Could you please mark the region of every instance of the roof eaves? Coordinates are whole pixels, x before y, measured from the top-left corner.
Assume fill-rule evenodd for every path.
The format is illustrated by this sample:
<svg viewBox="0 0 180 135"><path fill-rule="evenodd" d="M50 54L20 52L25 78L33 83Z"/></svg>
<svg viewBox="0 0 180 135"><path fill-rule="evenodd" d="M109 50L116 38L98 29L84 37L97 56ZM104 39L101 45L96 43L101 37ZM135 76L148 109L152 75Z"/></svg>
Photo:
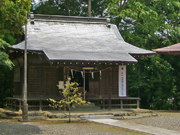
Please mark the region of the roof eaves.
<svg viewBox="0 0 180 135"><path fill-rule="evenodd" d="M44 53L50 61L88 61L105 62L126 62L130 63L133 62L137 62L137 60L133 57L130 54L126 53L119 52L115 54L116 53L106 52L73 52L69 51L67 52L63 51L48 50L44 50ZM73 57L71 57L72 54ZM70 53L71 55L69 55Z"/></svg>

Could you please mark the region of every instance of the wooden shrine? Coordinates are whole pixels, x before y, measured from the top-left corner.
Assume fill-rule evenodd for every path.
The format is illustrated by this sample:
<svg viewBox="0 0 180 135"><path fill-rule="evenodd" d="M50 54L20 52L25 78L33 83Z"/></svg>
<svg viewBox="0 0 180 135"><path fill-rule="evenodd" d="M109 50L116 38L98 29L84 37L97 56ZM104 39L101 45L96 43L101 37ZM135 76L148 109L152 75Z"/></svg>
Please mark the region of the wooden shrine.
<svg viewBox="0 0 180 135"><path fill-rule="evenodd" d="M56 85L65 83L68 77L72 77L71 81L75 81L79 83L79 89L83 94L83 98L103 107L117 107L121 108L134 106L139 108L139 97L128 97L128 82L127 84L128 75L127 66L138 61L134 58L150 56L154 54L154 52L142 49L134 46L124 41L116 26L108 22L108 19L104 18L75 17L71 16L45 15L31 14L27 26L27 47L28 53L27 58L28 62L27 67L28 67L27 80L27 92L29 108L37 108L41 110L49 107L47 101L48 98L61 99L59 92L63 88ZM24 48L25 41L12 46L9 48L10 56L15 65L14 81L15 89L14 97L7 98L9 107L17 107L20 111L22 100L23 78L24 75L23 70ZM127 104L127 102L135 99L136 103Z"/></svg>

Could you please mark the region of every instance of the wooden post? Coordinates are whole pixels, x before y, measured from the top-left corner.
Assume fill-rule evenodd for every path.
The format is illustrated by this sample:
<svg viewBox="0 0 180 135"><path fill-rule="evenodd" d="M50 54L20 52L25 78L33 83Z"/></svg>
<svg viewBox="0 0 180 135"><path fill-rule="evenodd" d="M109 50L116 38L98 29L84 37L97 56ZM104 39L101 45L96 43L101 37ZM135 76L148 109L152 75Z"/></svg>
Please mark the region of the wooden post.
<svg viewBox="0 0 180 135"><path fill-rule="evenodd" d="M100 98L101 96L101 90L100 89L101 79L99 77L98 86L98 94ZM100 77L101 77L101 76L100 75Z"/></svg>
<svg viewBox="0 0 180 135"><path fill-rule="evenodd" d="M121 109L123 109L123 99L121 99Z"/></svg>
<svg viewBox="0 0 180 135"><path fill-rule="evenodd" d="M126 91L127 97L129 95L129 91L128 78L128 65L126 65Z"/></svg>
<svg viewBox="0 0 180 135"><path fill-rule="evenodd" d="M28 111L27 96L27 23L25 26L25 42L24 57L24 81L23 96L23 106L22 117L23 121L28 121Z"/></svg>
<svg viewBox="0 0 180 135"><path fill-rule="evenodd" d="M39 111L42 111L42 100L40 100L39 103Z"/></svg>
<svg viewBox="0 0 180 135"><path fill-rule="evenodd" d="M140 103L138 98L137 100L137 109L140 109L140 104L138 103Z"/></svg>
<svg viewBox="0 0 180 135"><path fill-rule="evenodd" d="M63 71L63 75L64 85L65 88L66 80L66 67L64 67ZM66 111L66 106L64 106L64 111ZM64 89L64 88L63 87L63 89Z"/></svg>
<svg viewBox="0 0 180 135"><path fill-rule="evenodd" d="M138 81L140 87L140 63L138 61L138 72L139 76L138 74ZM138 87L138 96L140 99L140 89ZM138 101L138 107L137 107L139 110L140 106L140 101L138 99L137 103Z"/></svg>
<svg viewBox="0 0 180 135"><path fill-rule="evenodd" d="M85 70L83 71L84 75L83 74L84 82L84 91L83 89L84 95L84 101L85 99Z"/></svg>
<svg viewBox="0 0 180 135"><path fill-rule="evenodd" d="M111 110L111 106L112 106L111 102L111 98L112 84L112 68L110 68L109 79L109 110Z"/></svg>
<svg viewBox="0 0 180 135"><path fill-rule="evenodd" d="M88 0L88 16L91 17L91 0Z"/></svg>
<svg viewBox="0 0 180 135"><path fill-rule="evenodd" d="M103 100L103 109L105 109L105 101L107 100Z"/></svg>
<svg viewBox="0 0 180 135"><path fill-rule="evenodd" d="M64 67L63 70L63 75L64 87L66 83L66 67Z"/></svg>
<svg viewBox="0 0 180 135"><path fill-rule="evenodd" d="M19 101L19 112L23 111L21 109L21 100L17 100Z"/></svg>

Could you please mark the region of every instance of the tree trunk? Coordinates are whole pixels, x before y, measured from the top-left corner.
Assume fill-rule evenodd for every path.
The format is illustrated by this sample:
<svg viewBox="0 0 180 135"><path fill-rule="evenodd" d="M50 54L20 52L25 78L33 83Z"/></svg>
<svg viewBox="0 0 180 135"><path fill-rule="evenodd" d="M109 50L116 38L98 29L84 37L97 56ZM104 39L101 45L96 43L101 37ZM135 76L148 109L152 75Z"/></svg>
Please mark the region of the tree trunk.
<svg viewBox="0 0 180 135"><path fill-rule="evenodd" d="M69 124L71 121L71 109L70 105L68 105L69 111Z"/></svg>
<svg viewBox="0 0 180 135"><path fill-rule="evenodd" d="M91 0L88 0L88 16L91 17Z"/></svg>

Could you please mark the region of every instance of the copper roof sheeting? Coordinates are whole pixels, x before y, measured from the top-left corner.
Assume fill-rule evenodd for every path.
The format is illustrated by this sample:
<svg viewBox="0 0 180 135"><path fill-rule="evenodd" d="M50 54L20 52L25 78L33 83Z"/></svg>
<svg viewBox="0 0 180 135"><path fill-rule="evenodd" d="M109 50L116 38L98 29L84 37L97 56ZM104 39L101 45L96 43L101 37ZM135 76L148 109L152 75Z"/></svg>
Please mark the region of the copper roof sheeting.
<svg viewBox="0 0 180 135"><path fill-rule="evenodd" d="M180 43L179 43L169 46L161 48L155 49L153 51L160 53L172 55L180 55Z"/></svg>
<svg viewBox="0 0 180 135"><path fill-rule="evenodd" d="M151 55L155 53L155 52L150 51L143 49L137 47L125 42L123 39L116 26L107 22L106 19L91 18L83 17L76 17L41 15L34 15L34 25L28 22L27 29L28 27L27 34L28 32L27 39L27 49L30 51L42 51L45 53L49 60L74 60L97 61L108 61L138 62L130 55ZM11 50L12 49L24 50L24 41L16 45L11 46Z"/></svg>

